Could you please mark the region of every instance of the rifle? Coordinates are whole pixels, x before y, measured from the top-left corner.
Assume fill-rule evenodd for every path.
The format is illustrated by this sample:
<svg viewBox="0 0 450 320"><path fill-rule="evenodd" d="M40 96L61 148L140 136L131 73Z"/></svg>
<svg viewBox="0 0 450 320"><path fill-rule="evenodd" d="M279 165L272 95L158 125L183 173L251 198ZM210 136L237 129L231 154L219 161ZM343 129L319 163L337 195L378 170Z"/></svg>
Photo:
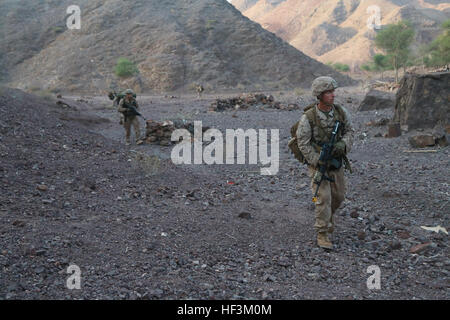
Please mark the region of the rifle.
<svg viewBox="0 0 450 320"><path fill-rule="evenodd" d="M129 114L131 115L138 116L142 117L144 120L145 122L146 120L146 118L140 113L139 113L135 107L129 104L124 101L125 103L124 102L124 107L128 109L129 110Z"/></svg>
<svg viewBox="0 0 450 320"><path fill-rule="evenodd" d="M317 183L315 180L317 187L314 195L312 200L315 204L318 200L317 197L318 191L322 181L325 180L332 182L336 181L325 174L328 167L328 163L332 158L332 150L333 150L337 134L339 129L340 123L339 121L336 121L331 137L330 142L323 145L320 152L319 161L324 164L319 166L319 170L318 170L321 174L321 178Z"/></svg>

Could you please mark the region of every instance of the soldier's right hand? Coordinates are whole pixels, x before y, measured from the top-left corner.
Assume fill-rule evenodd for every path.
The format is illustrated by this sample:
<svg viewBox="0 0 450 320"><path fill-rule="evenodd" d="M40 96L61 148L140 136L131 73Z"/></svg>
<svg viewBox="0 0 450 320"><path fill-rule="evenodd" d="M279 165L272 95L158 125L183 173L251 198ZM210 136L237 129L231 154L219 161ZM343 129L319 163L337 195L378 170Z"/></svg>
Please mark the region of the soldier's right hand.
<svg viewBox="0 0 450 320"><path fill-rule="evenodd" d="M323 161L319 159L317 163L317 167L319 167L327 164L326 163L326 162Z"/></svg>

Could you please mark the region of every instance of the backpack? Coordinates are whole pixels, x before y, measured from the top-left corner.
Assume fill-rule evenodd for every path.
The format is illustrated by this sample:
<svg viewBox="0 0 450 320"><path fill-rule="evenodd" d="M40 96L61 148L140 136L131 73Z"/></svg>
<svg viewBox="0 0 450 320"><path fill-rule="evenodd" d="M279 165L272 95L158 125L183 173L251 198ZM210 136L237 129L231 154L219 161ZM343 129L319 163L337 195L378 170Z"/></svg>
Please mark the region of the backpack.
<svg viewBox="0 0 450 320"><path fill-rule="evenodd" d="M308 164L305 157L301 152L298 146L296 133L300 122L300 119L290 128L291 138L288 143L288 147L294 155L294 156L300 163L304 164ZM321 127L317 125L319 122L318 116L315 108L316 102L306 107L303 111L307 116L311 129L316 126ZM345 118L344 112L340 106L335 105L336 115L337 118L342 124ZM319 153L320 151L320 146L313 141L313 145ZM345 130L345 128L338 131L341 133ZM337 135L342 137L342 133Z"/></svg>
<svg viewBox="0 0 450 320"><path fill-rule="evenodd" d="M125 96L125 94L121 91L118 92L120 93L116 93L116 91L110 91L108 94L109 99L113 101L113 107L117 107L119 105L121 98L122 100ZM133 93L133 97L135 100L137 96L136 93Z"/></svg>

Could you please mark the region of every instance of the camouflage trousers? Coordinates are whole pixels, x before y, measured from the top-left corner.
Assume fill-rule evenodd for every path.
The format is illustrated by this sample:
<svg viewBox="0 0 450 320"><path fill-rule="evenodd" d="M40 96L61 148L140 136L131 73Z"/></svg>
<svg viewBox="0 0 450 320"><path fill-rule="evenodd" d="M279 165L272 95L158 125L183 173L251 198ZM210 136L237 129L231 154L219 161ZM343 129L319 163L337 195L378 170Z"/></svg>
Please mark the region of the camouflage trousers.
<svg viewBox="0 0 450 320"><path fill-rule="evenodd" d="M139 122L136 116L132 116L134 117L126 117L123 125L125 129L126 133L126 142L128 143L130 142L131 130L131 126L135 127L134 128L135 133L135 137L136 141L140 140L140 129Z"/></svg>
<svg viewBox="0 0 450 320"><path fill-rule="evenodd" d="M344 200L346 191L346 183L344 175L344 169L342 166L340 169L326 172L327 176L334 179L336 181L332 182L325 180L323 180L320 186L317 197L318 199L315 205L315 218L316 218L314 226L318 232L332 232L334 228L334 214ZM311 178L311 188L313 195L317 187L313 179L316 169L310 166L308 169L308 173Z"/></svg>

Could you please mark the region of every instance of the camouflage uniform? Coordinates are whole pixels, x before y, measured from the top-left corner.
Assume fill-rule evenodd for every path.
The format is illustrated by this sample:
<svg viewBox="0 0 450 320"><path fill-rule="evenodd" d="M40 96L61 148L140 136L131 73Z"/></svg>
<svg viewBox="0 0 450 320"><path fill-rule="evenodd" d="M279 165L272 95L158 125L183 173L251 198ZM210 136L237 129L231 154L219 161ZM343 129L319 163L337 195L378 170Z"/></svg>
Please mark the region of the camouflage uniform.
<svg viewBox="0 0 450 320"><path fill-rule="evenodd" d="M121 97L117 96L116 95L113 101L113 107L118 107L121 99ZM119 124L122 125L124 124L124 117L123 113L120 113L120 117Z"/></svg>
<svg viewBox="0 0 450 320"><path fill-rule="evenodd" d="M329 113L319 110L317 102L310 110L309 119L306 113L301 117L296 134L298 146L305 158L308 164L308 174L312 179L311 184L311 188L313 195L318 185L314 183L314 176L317 170L320 153L320 144L329 142L334 125L338 119L342 122L342 126L343 130L339 130L336 142L341 141L345 142L345 147L346 153L350 152L353 143L354 135L354 130L348 112L341 106L334 105ZM330 169L326 171L327 176L334 179L335 183L323 180L318 191L318 200L315 205L315 210L316 220L314 226L319 234L324 235L329 242L328 236L334 229L334 214L344 200L346 191L346 182L344 176L344 168L343 165L338 169ZM314 121L311 123L310 119L314 117ZM312 93L317 95L317 92Z"/></svg>
<svg viewBox="0 0 450 320"><path fill-rule="evenodd" d="M201 98L202 93L204 90L203 86L202 85L198 85L197 84L196 89L198 96L198 98Z"/></svg>
<svg viewBox="0 0 450 320"><path fill-rule="evenodd" d="M127 107L126 109L126 104L129 104L133 106L138 110L139 106L135 98L133 96L130 100L126 95L124 98L120 100L118 111L124 115L124 121L123 125L125 129L126 133L126 143L128 144L130 143L131 127L132 126L134 127L136 143L140 141L140 131L139 122L136 115L129 114Z"/></svg>

